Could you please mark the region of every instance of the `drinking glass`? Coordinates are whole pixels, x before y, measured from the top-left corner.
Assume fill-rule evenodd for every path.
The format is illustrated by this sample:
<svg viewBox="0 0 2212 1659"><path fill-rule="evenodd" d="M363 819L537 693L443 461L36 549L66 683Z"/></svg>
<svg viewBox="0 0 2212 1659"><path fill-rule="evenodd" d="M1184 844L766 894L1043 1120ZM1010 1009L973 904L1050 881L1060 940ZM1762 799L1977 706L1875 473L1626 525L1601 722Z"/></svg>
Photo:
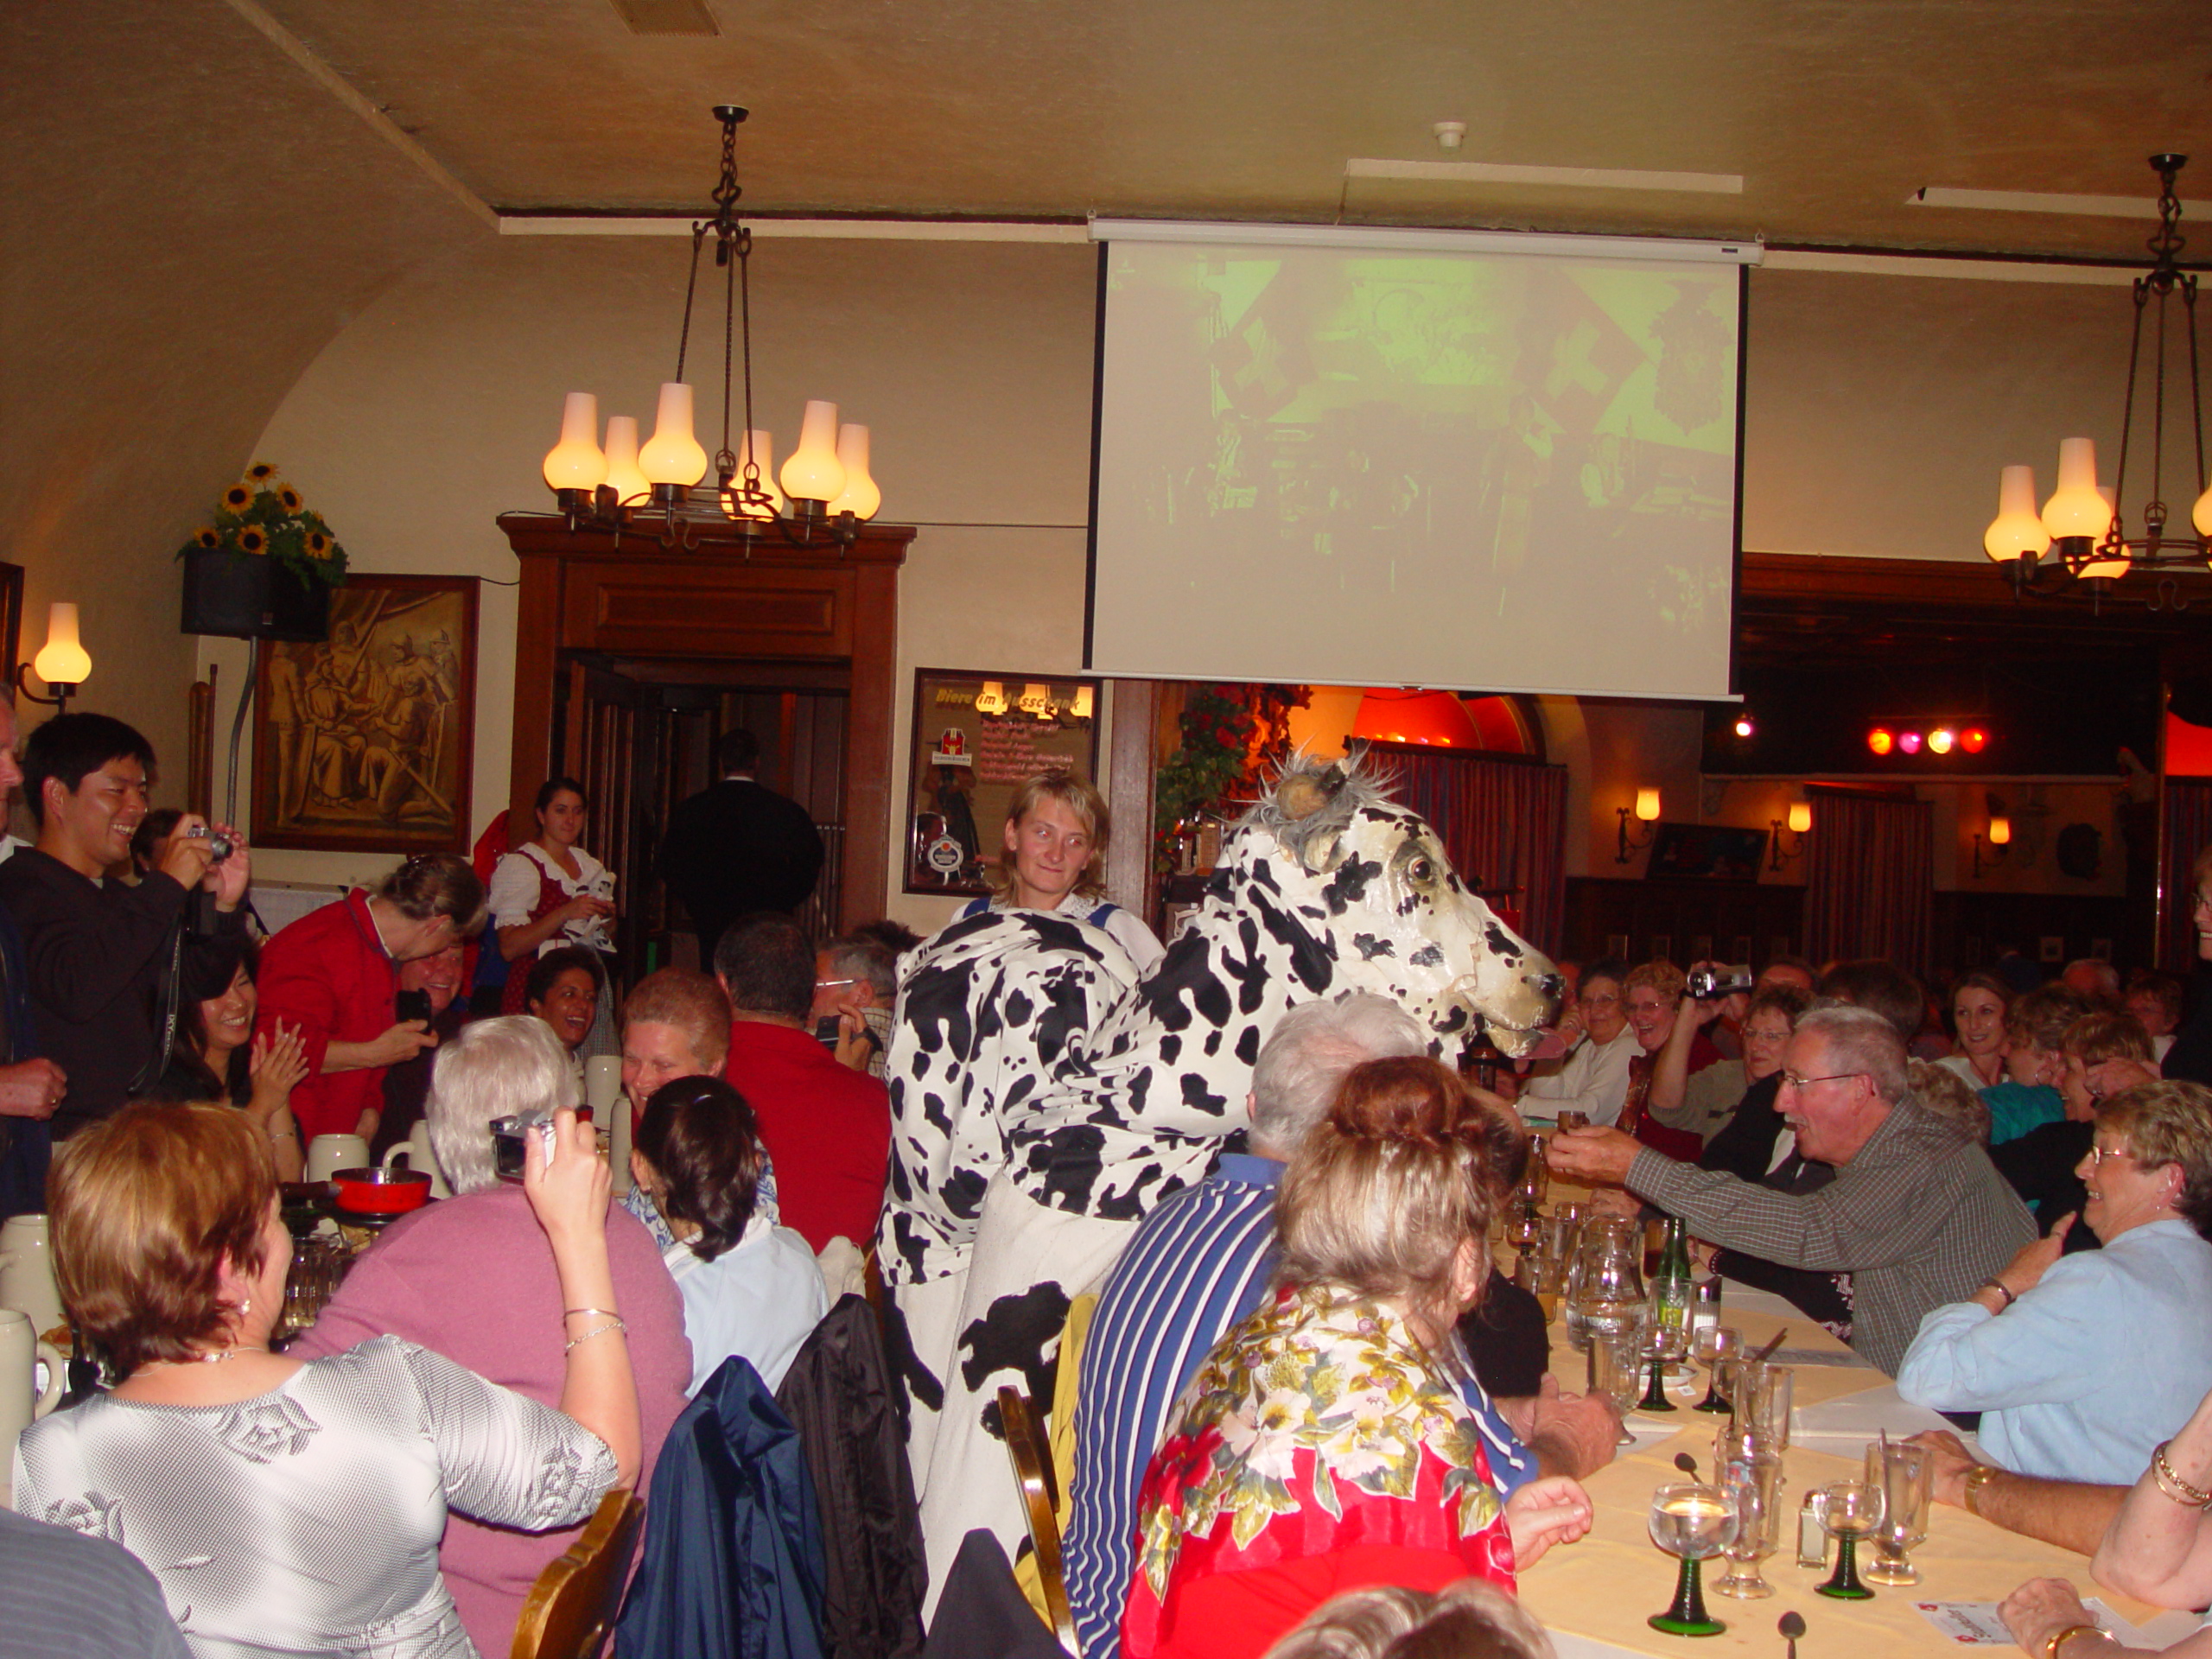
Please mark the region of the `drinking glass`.
<svg viewBox="0 0 2212 1659"><path fill-rule="evenodd" d="M1641 1339L1638 1333L1592 1332L1588 1345L1589 1393L1609 1396L1624 1415L1636 1408L1640 1380L1637 1359ZM1636 1440L1624 1427L1617 1445L1631 1446Z"/></svg>
<svg viewBox="0 0 2212 1659"><path fill-rule="evenodd" d="M1645 1349L1649 1363L1649 1384L1638 1408L1648 1412L1670 1412L1679 1409L1665 1395L1665 1377L1669 1363L1681 1359L1688 1349L1688 1333L1682 1325L1664 1318L1655 1302L1647 1311L1647 1333Z"/></svg>
<svg viewBox="0 0 2212 1659"><path fill-rule="evenodd" d="M1666 1611L1649 1617L1648 1624L1662 1632L1687 1637L1708 1637L1723 1633L1726 1625L1709 1617L1701 1595L1700 1562L1720 1553L1736 1540L1739 1526L1738 1509L1730 1495L1720 1487L1692 1482L1667 1484L1656 1490L1647 1521L1649 1535L1659 1549L1681 1560L1675 1599Z"/></svg>
<svg viewBox="0 0 2212 1659"><path fill-rule="evenodd" d="M1815 1517L1838 1544L1836 1567L1830 1578L1815 1587L1816 1594L1848 1600L1871 1599L1873 1592L1864 1586L1856 1568L1855 1548L1858 1540L1873 1532L1882 1522L1884 1513L1883 1489L1862 1480L1846 1480L1828 1484L1814 1493Z"/></svg>
<svg viewBox="0 0 2212 1659"><path fill-rule="evenodd" d="M1559 1128L1563 1131L1573 1131L1589 1127L1589 1117L1586 1112L1576 1109L1567 1109L1558 1112L1556 1119Z"/></svg>
<svg viewBox="0 0 2212 1659"><path fill-rule="evenodd" d="M1645 1319L1645 1287L1641 1268L1641 1249L1632 1224L1618 1217L1602 1217L1586 1223L1582 1226L1567 1293L1569 1339L1578 1347L1586 1346L1592 1333L1641 1331Z"/></svg>
<svg viewBox="0 0 2212 1659"><path fill-rule="evenodd" d="M1783 1462L1779 1457L1763 1456L1722 1466L1726 1470L1724 1485L1736 1508L1738 1519L1738 1534L1724 1551L1731 1565L1715 1588L1716 1593L1745 1600L1772 1596L1774 1588L1762 1578L1758 1564L1778 1549L1783 1513Z"/></svg>
<svg viewBox="0 0 2212 1659"><path fill-rule="evenodd" d="M1693 1357L1709 1370L1708 1389L1703 1400L1693 1409L1701 1412L1719 1413L1732 1409L1721 1393L1720 1384L1723 1363L1735 1358L1742 1351L1742 1334L1737 1328L1710 1324L1694 1327L1692 1348Z"/></svg>
<svg viewBox="0 0 2212 1659"><path fill-rule="evenodd" d="M1734 1363L1727 1376L1727 1395L1738 1427L1749 1430L1764 1450L1778 1454L1789 1448L1794 1388L1794 1370L1767 1362L1746 1360Z"/></svg>
<svg viewBox="0 0 2212 1659"><path fill-rule="evenodd" d="M1866 1484L1880 1490L1884 1503L1883 1519L1874 1533L1875 1560L1863 1573L1867 1581L1898 1587L1919 1583L1921 1573L1907 1559L1907 1551L1927 1540L1931 1497L1932 1461L1926 1446L1877 1440L1866 1446Z"/></svg>

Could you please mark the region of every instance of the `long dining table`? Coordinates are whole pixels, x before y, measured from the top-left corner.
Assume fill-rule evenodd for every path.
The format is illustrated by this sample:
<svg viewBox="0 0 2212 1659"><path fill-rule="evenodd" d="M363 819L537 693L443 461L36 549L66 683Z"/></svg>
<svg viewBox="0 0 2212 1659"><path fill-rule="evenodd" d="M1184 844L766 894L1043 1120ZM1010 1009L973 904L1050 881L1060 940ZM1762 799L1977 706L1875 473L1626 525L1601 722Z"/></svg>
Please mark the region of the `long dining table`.
<svg viewBox="0 0 2212 1659"><path fill-rule="evenodd" d="M2062 1576L2097 1598L2127 1626L2118 1633L2163 1647L2198 1628L2194 1615L2162 1611L2093 1586L2087 1558L1997 1528L1955 1507L1933 1506L1928 1539L1909 1553L1923 1580L1912 1587L1872 1586L1872 1599L1846 1602L1814 1593L1827 1571L1797 1566L1796 1510L1808 1489L1863 1474L1864 1446L1885 1429L1894 1440L1942 1421L1900 1400L1889 1379L1777 1297L1732 1284L1724 1287L1720 1319L1754 1348L1788 1331L1775 1363L1793 1364L1792 1442L1784 1457L1785 1510L1776 1554L1760 1567L1775 1595L1742 1601L1713 1593L1726 1561L1709 1560L1704 1569L1707 1611L1729 1627L1718 1637L1688 1638L1661 1634L1644 1621L1667 1606L1674 1591L1677 1563L1649 1541L1646 1523L1655 1489L1685 1478L1673 1460L1685 1452L1710 1478L1719 1416L1690 1409L1704 1394L1705 1374L1676 1381L1668 1390L1679 1408L1672 1414L1631 1413L1627 1426L1638 1442L1585 1483L1596 1510L1592 1531L1579 1542L1554 1549L1520 1579L1520 1598L1548 1627L1560 1659L1751 1652L1783 1659L1777 1619L1792 1610L1804 1619L1803 1656L1937 1654L1967 1645L1931 1622L1919 1604L1995 1604L2032 1577ZM1584 1386L1584 1361L1556 1320L1551 1327L1553 1368L1571 1392Z"/></svg>

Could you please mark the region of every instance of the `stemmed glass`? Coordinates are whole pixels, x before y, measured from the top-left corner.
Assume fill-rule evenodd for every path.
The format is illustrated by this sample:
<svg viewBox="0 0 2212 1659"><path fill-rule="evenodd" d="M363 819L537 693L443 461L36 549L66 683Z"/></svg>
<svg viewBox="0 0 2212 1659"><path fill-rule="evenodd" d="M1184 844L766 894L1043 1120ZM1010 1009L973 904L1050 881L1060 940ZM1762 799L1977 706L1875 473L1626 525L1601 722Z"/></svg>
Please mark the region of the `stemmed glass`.
<svg viewBox="0 0 2212 1659"><path fill-rule="evenodd" d="M1693 1409L1701 1412L1719 1413L1732 1410L1728 1401L1722 1396L1719 1387L1722 1364L1742 1352L1742 1335L1737 1328L1711 1325L1699 1325L1694 1333L1692 1348L1693 1357L1709 1370L1707 1394Z"/></svg>
<svg viewBox="0 0 2212 1659"><path fill-rule="evenodd" d="M1681 1325L1663 1318L1656 1306L1649 1310L1646 1350L1649 1361L1649 1384L1637 1408L1649 1412L1672 1412L1679 1408L1666 1396L1664 1383L1669 1363L1681 1360L1688 1351L1688 1334Z"/></svg>
<svg viewBox="0 0 2212 1659"><path fill-rule="evenodd" d="M1779 1546L1783 1481L1783 1462L1778 1457L1756 1456L1750 1460L1728 1465L1724 1484L1738 1514L1738 1532L1724 1551L1731 1565L1715 1588L1716 1593L1738 1599L1761 1599L1773 1595L1773 1587L1760 1576L1759 1563L1775 1554Z"/></svg>
<svg viewBox="0 0 2212 1659"><path fill-rule="evenodd" d="M1735 1541L1740 1526L1738 1505L1722 1488L1701 1483L1675 1483L1656 1490L1647 1522L1650 1538L1661 1550L1681 1560L1675 1598L1668 1611L1649 1617L1648 1624L1662 1632L1688 1637L1720 1635L1727 1627L1708 1615L1703 1600L1700 1573L1701 1561L1720 1553Z"/></svg>
<svg viewBox="0 0 2212 1659"><path fill-rule="evenodd" d="M1883 1519L1874 1533L1875 1561L1864 1571L1865 1579L1883 1586L1901 1586L1919 1583L1921 1575L1907 1557L1907 1551L1927 1540L1931 1497L1932 1460L1926 1446L1882 1440L1867 1444L1866 1451L1866 1483L1881 1490L1884 1502Z"/></svg>
<svg viewBox="0 0 2212 1659"><path fill-rule="evenodd" d="M1855 1548L1858 1540L1873 1532L1883 1522L1884 1497L1881 1487L1861 1480L1829 1483L1814 1494L1815 1516L1823 1528L1838 1542L1837 1564L1830 1578L1815 1587L1816 1594L1848 1600L1872 1599L1872 1593L1861 1581L1856 1567Z"/></svg>

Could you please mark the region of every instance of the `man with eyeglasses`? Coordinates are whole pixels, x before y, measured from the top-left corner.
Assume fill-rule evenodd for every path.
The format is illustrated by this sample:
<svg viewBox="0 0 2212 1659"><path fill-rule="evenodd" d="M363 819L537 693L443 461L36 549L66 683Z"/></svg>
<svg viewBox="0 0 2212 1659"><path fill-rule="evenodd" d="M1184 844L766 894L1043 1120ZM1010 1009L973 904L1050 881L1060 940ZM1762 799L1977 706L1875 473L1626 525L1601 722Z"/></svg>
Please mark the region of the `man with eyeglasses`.
<svg viewBox="0 0 2212 1659"><path fill-rule="evenodd" d="M1628 1090L1630 1061L1641 1051L1628 1026L1623 985L1629 971L1625 962L1609 957L1591 963L1582 972L1575 1008L1582 1034L1554 1072L1534 1076L1522 1093L1522 1106L1531 1115L1555 1117L1569 1110L1584 1112L1592 1124L1610 1125L1618 1119Z"/></svg>
<svg viewBox="0 0 2212 1659"><path fill-rule="evenodd" d="M1839 1006L1805 1014L1786 1049L1779 1105L1804 1156L1836 1166L1837 1179L1812 1194L1789 1195L1666 1158L1611 1128L1563 1132L1553 1138L1549 1162L1554 1173L1585 1182L1619 1185L1687 1223L1699 1237L1781 1265L1853 1275L1855 1350L1871 1363L1894 1376L1922 1319L1931 1308L1965 1300L2036 1236L2032 1217L1967 1133L1921 1109L1909 1092L1904 1046L1890 1022L1867 1010Z"/></svg>

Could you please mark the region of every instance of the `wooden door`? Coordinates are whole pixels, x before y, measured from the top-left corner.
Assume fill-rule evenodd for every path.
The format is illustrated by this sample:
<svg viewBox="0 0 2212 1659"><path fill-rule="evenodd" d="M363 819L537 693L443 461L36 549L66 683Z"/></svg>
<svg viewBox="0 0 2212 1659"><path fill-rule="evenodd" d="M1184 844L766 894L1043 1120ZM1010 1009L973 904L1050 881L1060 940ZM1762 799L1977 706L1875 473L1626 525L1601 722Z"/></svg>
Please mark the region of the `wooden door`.
<svg viewBox="0 0 2212 1659"><path fill-rule="evenodd" d="M584 785L590 812L585 844L614 875L618 912L613 934L619 961L633 981L649 969L645 943L659 929L650 868L660 831L654 784L660 776L665 721L651 689L582 658L567 663L556 709L556 741L562 772Z"/></svg>

